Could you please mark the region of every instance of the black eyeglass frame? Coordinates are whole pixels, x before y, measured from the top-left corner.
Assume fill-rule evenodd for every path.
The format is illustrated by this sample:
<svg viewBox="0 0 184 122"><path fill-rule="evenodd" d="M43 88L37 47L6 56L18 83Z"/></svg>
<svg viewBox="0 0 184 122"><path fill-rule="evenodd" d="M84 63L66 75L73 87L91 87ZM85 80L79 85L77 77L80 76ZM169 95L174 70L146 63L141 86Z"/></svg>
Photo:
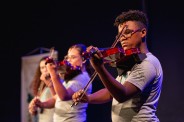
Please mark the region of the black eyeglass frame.
<svg viewBox="0 0 184 122"><path fill-rule="evenodd" d="M122 38L120 37L124 37L123 41L124 40L125 40L133 36L136 32L139 32L143 29L141 28L134 30L128 29L128 26L126 26L122 29L121 33L120 33L115 37L117 38L118 37ZM127 29L128 31L126 34Z"/></svg>

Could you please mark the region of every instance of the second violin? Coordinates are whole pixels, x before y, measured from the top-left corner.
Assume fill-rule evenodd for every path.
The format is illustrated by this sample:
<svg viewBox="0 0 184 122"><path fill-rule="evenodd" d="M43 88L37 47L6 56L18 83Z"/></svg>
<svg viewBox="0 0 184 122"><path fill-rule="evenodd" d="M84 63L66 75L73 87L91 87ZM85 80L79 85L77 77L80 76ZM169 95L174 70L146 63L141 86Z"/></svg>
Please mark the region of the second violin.
<svg viewBox="0 0 184 122"><path fill-rule="evenodd" d="M57 65L57 71L60 77L65 80L67 81L71 79L77 75L81 73L81 68L78 66L75 67L71 65L68 61L64 60L59 62L54 61L52 58L48 58L47 57L46 62L45 64L50 63L56 63Z"/></svg>

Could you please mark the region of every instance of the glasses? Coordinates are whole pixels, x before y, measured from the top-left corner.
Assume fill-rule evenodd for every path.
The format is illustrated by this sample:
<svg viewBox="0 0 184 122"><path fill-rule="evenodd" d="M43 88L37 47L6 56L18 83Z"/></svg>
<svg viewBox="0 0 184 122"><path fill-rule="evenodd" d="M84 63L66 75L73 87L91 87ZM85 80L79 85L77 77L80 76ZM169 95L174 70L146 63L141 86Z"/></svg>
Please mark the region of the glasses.
<svg viewBox="0 0 184 122"><path fill-rule="evenodd" d="M73 60L79 57L79 56L72 55L70 56L65 56L64 58L65 60L69 60L69 59Z"/></svg>
<svg viewBox="0 0 184 122"><path fill-rule="evenodd" d="M123 28L122 32L116 36L116 38L121 37L125 38L123 39L125 40L129 38L134 34L137 32L141 31L143 29L132 30L127 28L127 26L124 28Z"/></svg>

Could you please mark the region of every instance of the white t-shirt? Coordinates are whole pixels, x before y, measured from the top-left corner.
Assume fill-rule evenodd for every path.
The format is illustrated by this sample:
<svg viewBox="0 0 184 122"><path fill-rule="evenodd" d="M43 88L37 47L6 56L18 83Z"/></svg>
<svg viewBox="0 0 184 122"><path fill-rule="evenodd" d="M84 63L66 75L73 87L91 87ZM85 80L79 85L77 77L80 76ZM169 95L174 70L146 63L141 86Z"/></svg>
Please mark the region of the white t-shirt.
<svg viewBox="0 0 184 122"><path fill-rule="evenodd" d="M116 79L122 84L124 84L124 82L129 82L136 86L142 92L136 95L132 98L120 104L117 100L113 99L112 106L112 121L115 122L137 122L141 121L148 122L158 122L159 120L155 114L157 106L161 91L162 82L163 78L163 74L161 65L159 61L155 56L150 53L147 53L147 58L144 59L140 64L136 64L131 70L132 71L128 71L125 75L119 76Z"/></svg>
<svg viewBox="0 0 184 122"><path fill-rule="evenodd" d="M86 109L88 105L88 103L79 103L78 105L74 106L71 109L71 106L73 102L73 100L63 101L58 98L60 97L57 97L55 105L54 122L85 122L86 120ZM79 90L84 88L90 79L90 78L87 72L83 72L67 82L63 82L63 84L66 88L70 88L71 89L75 92L77 92ZM86 93L88 93L88 94L92 92L92 83L87 90Z"/></svg>

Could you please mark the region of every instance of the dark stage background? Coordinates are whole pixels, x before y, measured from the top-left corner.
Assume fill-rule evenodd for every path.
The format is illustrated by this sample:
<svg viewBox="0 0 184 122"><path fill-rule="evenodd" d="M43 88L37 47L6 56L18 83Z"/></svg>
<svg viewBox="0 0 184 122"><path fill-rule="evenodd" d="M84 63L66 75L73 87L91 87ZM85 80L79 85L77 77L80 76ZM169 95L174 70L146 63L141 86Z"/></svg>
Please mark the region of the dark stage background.
<svg viewBox="0 0 184 122"><path fill-rule="evenodd" d="M117 0L100 2L94 1L87 1L39 0L18 0L14 1L5 1L1 2L1 42L0 46L1 73L1 93L0 122L21 122L21 99L21 58L34 49L41 47L50 48L54 46L59 52L59 57L61 60L67 52L68 47L76 43L85 43L87 46L92 45L99 47L110 47L115 39L117 32L116 27L113 26L115 18L118 15L123 11L130 9L139 9L147 12L150 22L148 41L150 51L159 58L163 67L164 75L163 88L159 103L157 114L161 122L182 122L184 118L184 97L182 90L184 86L183 79L183 62L184 64L183 51L183 21L182 4L176 1L165 1L160 2L159 0L135 0L119 1ZM88 122L110 122L110 109L111 102L103 105L89 105L88 114ZM93 84L93 92L103 87L103 86L97 77ZM110 71L115 72L115 69L110 68Z"/></svg>

